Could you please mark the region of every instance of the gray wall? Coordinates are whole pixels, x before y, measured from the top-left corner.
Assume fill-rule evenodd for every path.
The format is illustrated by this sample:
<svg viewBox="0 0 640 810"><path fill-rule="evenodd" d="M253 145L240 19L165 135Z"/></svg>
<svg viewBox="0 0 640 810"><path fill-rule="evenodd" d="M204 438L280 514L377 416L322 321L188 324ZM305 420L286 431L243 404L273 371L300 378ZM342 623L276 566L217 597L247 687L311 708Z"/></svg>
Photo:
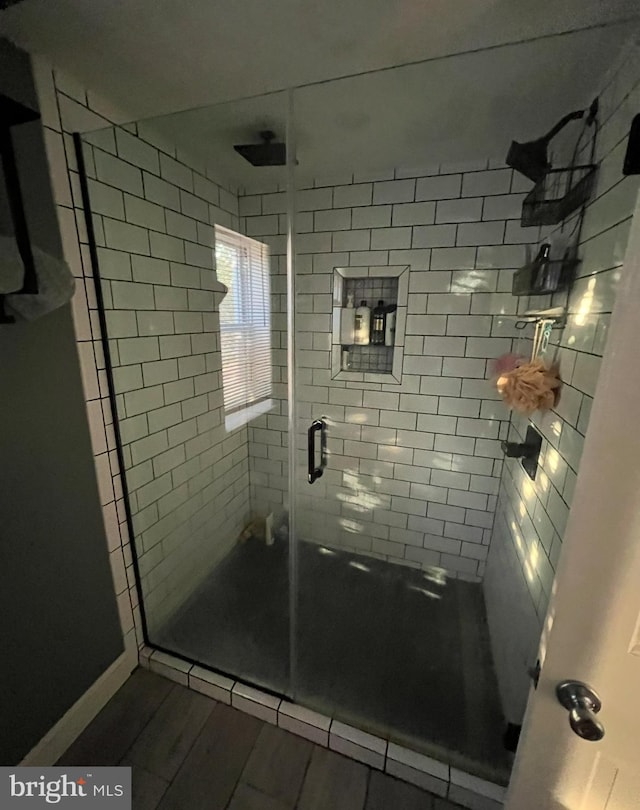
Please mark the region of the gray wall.
<svg viewBox="0 0 640 810"><path fill-rule="evenodd" d="M0 497L0 613L3 617L0 644L3 654L0 688L3 731L0 737L0 765L17 763L122 652L123 647L100 506L70 306L32 323L0 326L0 425L0 468L2 475ZM32 128L25 140L35 151L28 159L28 218L33 241L61 256L58 228L46 166L42 134ZM0 39L0 91L32 106L35 98L27 56Z"/></svg>

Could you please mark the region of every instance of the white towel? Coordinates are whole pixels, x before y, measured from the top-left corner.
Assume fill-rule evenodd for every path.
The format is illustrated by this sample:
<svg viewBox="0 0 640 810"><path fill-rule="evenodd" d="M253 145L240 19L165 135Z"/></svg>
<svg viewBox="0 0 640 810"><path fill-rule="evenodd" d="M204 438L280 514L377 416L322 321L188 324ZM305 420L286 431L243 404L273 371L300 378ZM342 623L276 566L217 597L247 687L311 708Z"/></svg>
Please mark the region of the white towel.
<svg viewBox="0 0 640 810"><path fill-rule="evenodd" d="M15 316L24 320L34 320L66 304L73 296L75 289L75 280L66 262L60 259L53 257L32 244L32 250L35 267L38 289L38 294L11 294L6 297L7 313ZM20 286L22 285L22 276Z"/></svg>
<svg viewBox="0 0 640 810"><path fill-rule="evenodd" d="M13 292L22 288L24 275L24 267L17 243L13 236L4 234L0 234L0 294L5 294Z"/></svg>

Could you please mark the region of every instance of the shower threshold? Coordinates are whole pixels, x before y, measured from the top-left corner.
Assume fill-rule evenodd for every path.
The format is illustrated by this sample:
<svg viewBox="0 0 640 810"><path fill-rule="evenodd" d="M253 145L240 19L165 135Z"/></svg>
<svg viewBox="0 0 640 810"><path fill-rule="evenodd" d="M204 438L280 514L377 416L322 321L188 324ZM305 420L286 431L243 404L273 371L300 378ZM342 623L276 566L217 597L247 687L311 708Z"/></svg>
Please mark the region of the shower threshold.
<svg viewBox="0 0 640 810"><path fill-rule="evenodd" d="M295 702L338 724L346 724L376 738L432 758L436 763L498 785L507 784L511 761L501 742L504 728L491 653L481 585L392 564L302 541L299 545L296 649ZM288 548L284 541L268 546L254 539L234 547L174 619L150 640L160 649L219 672L234 673L233 677L264 691L273 705L290 694ZM206 670L194 668L202 679ZM232 684L227 677L217 683ZM240 683L237 702L242 702Z"/></svg>

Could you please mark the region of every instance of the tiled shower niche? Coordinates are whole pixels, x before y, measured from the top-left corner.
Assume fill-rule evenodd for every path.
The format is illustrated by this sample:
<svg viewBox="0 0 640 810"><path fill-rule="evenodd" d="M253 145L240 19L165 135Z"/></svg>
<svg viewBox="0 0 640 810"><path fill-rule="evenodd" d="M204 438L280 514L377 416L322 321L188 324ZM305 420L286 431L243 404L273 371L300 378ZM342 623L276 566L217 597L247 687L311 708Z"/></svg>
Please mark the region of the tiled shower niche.
<svg viewBox="0 0 640 810"><path fill-rule="evenodd" d="M397 306L398 284L398 277L368 277L366 278L345 278L343 286L343 299L342 306L346 307L349 296L353 295L354 307L358 307L363 299L372 311L381 300L385 306ZM348 365L345 365L344 352L341 358L341 367L343 371L369 372L391 374L393 365L393 346L368 344L370 345L349 345L348 350Z"/></svg>
<svg viewBox="0 0 640 810"><path fill-rule="evenodd" d="M332 351L332 378L357 382L371 382L400 383L401 379L408 287L408 266L387 266L379 267L335 268L333 280L333 328ZM356 309L364 299L372 311L381 300L385 306L395 306L395 328L393 346L388 346L377 344L343 346L341 342L341 325L342 309L346 307L351 294ZM348 349L348 365L345 365L344 348Z"/></svg>

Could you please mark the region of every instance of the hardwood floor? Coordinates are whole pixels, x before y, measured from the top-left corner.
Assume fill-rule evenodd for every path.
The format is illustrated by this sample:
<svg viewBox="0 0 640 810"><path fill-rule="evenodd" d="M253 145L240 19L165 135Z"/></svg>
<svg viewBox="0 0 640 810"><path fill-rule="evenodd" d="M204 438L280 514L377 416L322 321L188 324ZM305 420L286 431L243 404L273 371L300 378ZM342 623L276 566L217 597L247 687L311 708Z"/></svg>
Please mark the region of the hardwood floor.
<svg viewBox="0 0 640 810"><path fill-rule="evenodd" d="M126 765L132 767L133 810L306 810L460 810L455 805L259 720L144 670L136 670L128 681L59 760L61 765Z"/></svg>

